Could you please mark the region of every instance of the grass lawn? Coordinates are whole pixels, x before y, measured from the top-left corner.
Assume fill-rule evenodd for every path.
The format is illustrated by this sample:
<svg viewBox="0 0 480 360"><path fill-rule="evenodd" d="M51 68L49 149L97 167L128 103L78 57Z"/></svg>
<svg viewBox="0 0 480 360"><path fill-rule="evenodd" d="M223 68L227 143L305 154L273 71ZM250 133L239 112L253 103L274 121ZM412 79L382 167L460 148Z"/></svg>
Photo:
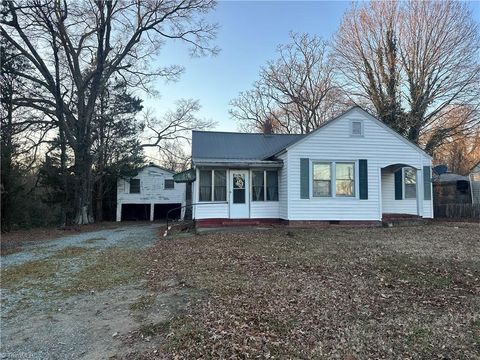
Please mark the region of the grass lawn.
<svg viewBox="0 0 480 360"><path fill-rule="evenodd" d="M178 287L190 290L190 305L185 312L174 317L169 323L154 328L163 335L156 352L146 352L142 357L219 358L330 358L353 359L378 358L440 358L471 359L480 357L480 227L476 224L437 224L423 226L390 228L340 228L294 229L282 228L259 232L212 234L162 240L149 252L149 285L155 292Z"/></svg>

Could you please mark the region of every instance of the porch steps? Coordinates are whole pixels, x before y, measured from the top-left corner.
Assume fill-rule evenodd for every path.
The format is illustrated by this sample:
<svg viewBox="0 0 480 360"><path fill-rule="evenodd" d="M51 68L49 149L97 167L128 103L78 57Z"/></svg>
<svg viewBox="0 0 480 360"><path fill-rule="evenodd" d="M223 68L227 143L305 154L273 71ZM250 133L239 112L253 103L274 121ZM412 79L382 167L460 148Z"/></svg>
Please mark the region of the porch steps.
<svg viewBox="0 0 480 360"><path fill-rule="evenodd" d="M382 219L382 224L384 227L411 226L422 225L425 221L421 216L408 214L383 214Z"/></svg>

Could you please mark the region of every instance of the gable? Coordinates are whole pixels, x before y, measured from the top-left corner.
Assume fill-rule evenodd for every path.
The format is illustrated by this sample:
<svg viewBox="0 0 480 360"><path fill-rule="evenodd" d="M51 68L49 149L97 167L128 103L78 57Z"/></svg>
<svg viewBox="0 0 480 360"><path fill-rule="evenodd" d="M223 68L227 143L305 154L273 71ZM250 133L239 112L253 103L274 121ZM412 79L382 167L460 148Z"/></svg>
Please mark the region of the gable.
<svg viewBox="0 0 480 360"><path fill-rule="evenodd" d="M422 155L431 160L433 158L419 147L402 136L382 122L361 108L356 106L335 118L308 134L303 138L288 146L285 150L289 151L297 147L304 142L310 142L314 139L322 138L329 143L328 139L335 139L336 143L332 143L331 152L335 149L346 148L354 151L360 147L377 146L383 143L382 149L389 151L388 143L392 145L392 151L413 152L418 155ZM363 134L360 136L355 136L351 134L352 122L361 121Z"/></svg>
<svg viewBox="0 0 480 360"><path fill-rule="evenodd" d="M339 161L344 160L367 159L375 161L382 167L398 163L407 164L419 168L423 165L431 162L431 158L419 148L364 111L359 108L354 108L349 111L309 134L309 135L287 148L287 153L290 158L303 157L320 160L332 160ZM351 136L351 121L362 121L363 136Z"/></svg>

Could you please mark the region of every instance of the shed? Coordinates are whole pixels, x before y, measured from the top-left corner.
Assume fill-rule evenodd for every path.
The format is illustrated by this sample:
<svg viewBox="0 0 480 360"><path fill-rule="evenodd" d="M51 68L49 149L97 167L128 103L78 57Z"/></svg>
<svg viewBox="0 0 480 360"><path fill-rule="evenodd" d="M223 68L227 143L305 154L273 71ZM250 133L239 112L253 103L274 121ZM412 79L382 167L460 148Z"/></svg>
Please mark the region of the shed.
<svg viewBox="0 0 480 360"><path fill-rule="evenodd" d="M170 217L183 218L185 212L179 208L185 205L186 197L186 185L183 183L175 183L173 177L175 173L169 170L153 164L149 164L141 169L136 176L128 179L119 179L117 182L117 202L116 221L135 220L158 220L166 218L167 212L173 209L177 209Z"/></svg>

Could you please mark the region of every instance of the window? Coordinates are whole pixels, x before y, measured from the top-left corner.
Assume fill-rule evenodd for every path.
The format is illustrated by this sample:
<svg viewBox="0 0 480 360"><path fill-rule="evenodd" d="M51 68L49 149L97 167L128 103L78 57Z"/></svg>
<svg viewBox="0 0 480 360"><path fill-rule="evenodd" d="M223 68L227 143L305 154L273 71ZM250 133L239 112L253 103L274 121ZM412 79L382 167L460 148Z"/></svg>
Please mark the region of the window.
<svg viewBox="0 0 480 360"><path fill-rule="evenodd" d="M226 182L227 180L226 175L226 171L224 170L215 170L214 173L214 201L226 201Z"/></svg>
<svg viewBox="0 0 480 360"><path fill-rule="evenodd" d="M200 170L199 189L199 201L212 201L212 171L210 170Z"/></svg>
<svg viewBox="0 0 480 360"><path fill-rule="evenodd" d="M265 186L264 181L264 171L252 171L252 201L264 201L265 189L264 191Z"/></svg>
<svg viewBox="0 0 480 360"><path fill-rule="evenodd" d="M405 199L410 198L416 198L416 170L413 168L404 168L404 197Z"/></svg>
<svg viewBox="0 0 480 360"><path fill-rule="evenodd" d="M165 179L164 184L164 189L174 189L174 180L172 179Z"/></svg>
<svg viewBox="0 0 480 360"><path fill-rule="evenodd" d="M199 202L212 201L226 201L226 170L200 170L199 183Z"/></svg>
<svg viewBox="0 0 480 360"><path fill-rule="evenodd" d="M352 197L354 196L355 182L355 173L354 175L355 163L339 163L341 162L335 164L336 170L336 177L335 181L336 185L336 196Z"/></svg>
<svg viewBox="0 0 480 360"><path fill-rule="evenodd" d="M313 164L313 197L355 197L355 162L318 162Z"/></svg>
<svg viewBox="0 0 480 360"><path fill-rule="evenodd" d="M363 136L363 122L361 121L352 121L351 124L351 130L350 135L353 136Z"/></svg>
<svg viewBox="0 0 480 360"><path fill-rule="evenodd" d="M252 173L252 201L278 201L278 171L274 170L253 170Z"/></svg>
<svg viewBox="0 0 480 360"><path fill-rule="evenodd" d="M313 163L313 197L331 197L331 163Z"/></svg>
<svg viewBox="0 0 480 360"><path fill-rule="evenodd" d="M275 170L268 170L270 171L266 171L266 189L267 189L266 193L267 201L278 201L278 172Z"/></svg>
<svg viewBox="0 0 480 360"><path fill-rule="evenodd" d="M130 193L140 193L140 179L130 179Z"/></svg>

